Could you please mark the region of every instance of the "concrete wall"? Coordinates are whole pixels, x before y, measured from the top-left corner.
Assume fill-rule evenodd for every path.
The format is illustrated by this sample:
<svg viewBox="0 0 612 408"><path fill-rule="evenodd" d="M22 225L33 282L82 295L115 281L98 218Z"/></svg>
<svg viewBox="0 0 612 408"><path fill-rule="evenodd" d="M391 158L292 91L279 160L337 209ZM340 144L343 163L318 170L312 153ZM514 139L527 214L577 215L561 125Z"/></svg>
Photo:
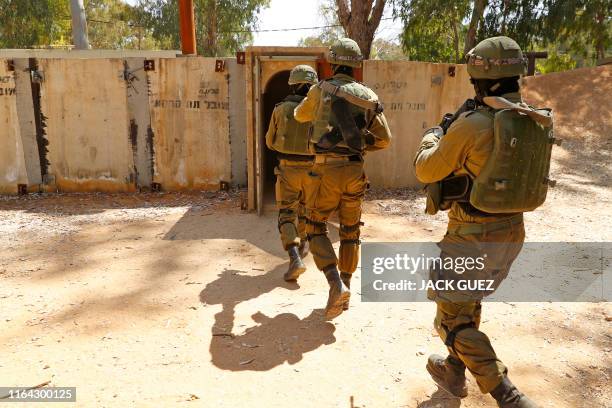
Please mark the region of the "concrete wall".
<svg viewBox="0 0 612 408"><path fill-rule="evenodd" d="M232 184L240 186L247 186L247 163L246 124L246 90L245 83L246 79L244 65L238 65L236 59L226 59L226 67L229 77L229 100L230 140Z"/></svg>
<svg viewBox="0 0 612 408"><path fill-rule="evenodd" d="M27 176L25 166L24 157L17 107L17 99L16 95L14 71L9 71L6 60L0 58L0 193L7 193L12 194L17 193L17 184L27 184Z"/></svg>
<svg viewBox="0 0 612 408"><path fill-rule="evenodd" d="M235 59L225 59L225 67L216 73L214 57L153 58L154 68L145 70L145 55L120 58L71 58L11 59L12 69L8 68L6 59L0 59L0 193L16 193L18 184L27 184L30 190L69 191L132 191L159 183L164 190L217 189L221 181L255 188L255 150L254 135L256 106L259 100L252 84L266 85L260 80L293 63L275 55L263 57L259 72L248 57L245 65L238 65ZM412 167L412 161L424 129L438 123L444 112L454 112L473 91L464 65L437 64L401 61L365 61L364 82L376 91L383 102L393 137L390 149L370 154L366 160L367 173L373 186L390 187L418 186ZM610 67L600 67L525 79L525 88L528 94L557 95L561 82L565 91L571 83L574 94L599 96L596 104L589 104L587 97L577 105L574 98L555 97L560 119L564 113L578 111L595 123L609 123L610 113L604 109L608 95ZM30 69L37 67L42 80L39 99L35 96L38 85L31 80ZM296 59L304 49L272 50L292 53ZM249 193L249 203L255 199Z"/></svg>
<svg viewBox="0 0 612 408"><path fill-rule="evenodd" d="M43 77L41 92L41 111L46 118L46 135L48 142L49 173L55 180L55 187L61 191L132 191L136 189L134 163L129 135L129 119L127 101L127 85L123 77L124 61L119 59L81 59L77 60L57 59L44 59L39 62Z"/></svg>
<svg viewBox="0 0 612 408"><path fill-rule="evenodd" d="M89 59L76 57L88 53L72 53L71 58L53 58L27 59L28 51L16 50L9 55L19 57L0 61L0 185L0 193L17 193L17 184L26 184L30 191L90 191L123 192L152 187L152 183L159 183L164 190L217 189L221 180L246 186L246 136L244 66L237 64L235 59L224 59L226 66L219 72L215 72L216 58L147 58L144 54L121 58L102 58L93 53ZM145 61L154 61L152 69L144 69ZM32 69L40 79L40 85L32 77ZM234 80L230 96L230 76ZM32 90L40 87L40 95ZM13 66L9 72L7 61Z"/></svg>
<svg viewBox="0 0 612 408"><path fill-rule="evenodd" d="M151 125L153 133L154 171L153 180L167 190L219 188L219 181L231 182L231 165L229 123L229 76L227 72L215 72L215 59L207 58L156 59L156 70L149 73L149 106L151 114Z"/></svg>
<svg viewBox="0 0 612 408"><path fill-rule="evenodd" d="M444 113L453 112L468 98L473 96L474 92L469 81L465 65L439 64L402 61L365 61L364 66L364 83L373 89L384 104L385 113L393 136L392 143L388 149L368 155L366 159L366 170L372 186L381 187L413 187L419 184L414 173L412 162L424 130L439 123Z"/></svg>

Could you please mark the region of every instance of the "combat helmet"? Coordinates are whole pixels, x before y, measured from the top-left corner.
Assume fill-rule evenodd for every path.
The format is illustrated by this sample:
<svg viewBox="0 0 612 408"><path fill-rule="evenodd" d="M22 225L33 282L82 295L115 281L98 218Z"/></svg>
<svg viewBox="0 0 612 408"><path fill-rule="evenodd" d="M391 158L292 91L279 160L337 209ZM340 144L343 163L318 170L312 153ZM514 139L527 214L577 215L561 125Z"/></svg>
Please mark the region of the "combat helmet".
<svg viewBox="0 0 612 408"><path fill-rule="evenodd" d="M317 73L311 66L307 65L298 65L291 70L289 77L288 83L289 85L304 84L310 84L315 85L318 81L318 77Z"/></svg>
<svg viewBox="0 0 612 408"><path fill-rule="evenodd" d="M527 59L524 57L519 45L511 38L504 36L499 36L486 39L477 44L466 56L468 74L475 79L495 79L518 76L526 74L527 64Z"/></svg>
<svg viewBox="0 0 612 408"><path fill-rule="evenodd" d="M343 65L356 68L361 66L363 58L361 51L357 43L353 40L349 38L342 38L334 42L330 49L327 59L330 64Z"/></svg>

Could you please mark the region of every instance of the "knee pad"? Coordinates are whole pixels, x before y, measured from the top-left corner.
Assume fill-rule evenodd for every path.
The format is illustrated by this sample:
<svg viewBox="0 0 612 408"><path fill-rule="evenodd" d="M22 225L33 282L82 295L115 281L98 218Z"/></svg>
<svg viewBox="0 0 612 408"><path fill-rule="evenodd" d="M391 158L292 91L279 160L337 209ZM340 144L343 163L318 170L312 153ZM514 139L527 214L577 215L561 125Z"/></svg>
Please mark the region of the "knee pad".
<svg viewBox="0 0 612 408"><path fill-rule="evenodd" d="M328 231L327 227L327 223L325 222L314 221L314 220L308 218L305 220L306 224L306 231L309 238L310 240L310 236L321 235L327 235Z"/></svg>
<svg viewBox="0 0 612 408"><path fill-rule="evenodd" d="M341 224L339 232L341 239L346 240L357 240L360 236L360 228L363 224L363 222L359 222L352 225L345 225Z"/></svg>
<svg viewBox="0 0 612 408"><path fill-rule="evenodd" d="M357 239L353 239L349 240L345 239L346 240L341 240L339 252L339 257L338 266L341 272L352 273L355 271L359 260L359 251L360 241Z"/></svg>

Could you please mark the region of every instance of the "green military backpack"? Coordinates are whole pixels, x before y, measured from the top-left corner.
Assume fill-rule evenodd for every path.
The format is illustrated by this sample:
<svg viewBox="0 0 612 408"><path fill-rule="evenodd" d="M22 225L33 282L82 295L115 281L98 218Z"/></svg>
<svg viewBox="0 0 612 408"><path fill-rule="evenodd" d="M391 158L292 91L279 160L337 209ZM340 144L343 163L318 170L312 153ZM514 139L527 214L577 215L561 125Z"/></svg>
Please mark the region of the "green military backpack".
<svg viewBox="0 0 612 408"><path fill-rule="evenodd" d="M299 123L294 118L294 110L305 96L293 95L288 95L285 100L277 105L276 109L281 109L281 115L277 131L269 144L272 149L281 153L299 155L312 155L309 144L309 123Z"/></svg>
<svg viewBox="0 0 612 408"><path fill-rule="evenodd" d="M494 142L492 154L485 164L479 175L474 179L469 201L476 209L489 213L511 213L532 211L544 203L549 185L554 186L555 182L549 179L549 175L552 145L561 143L553 135L553 118L551 109L534 109L523 104L515 104L499 97L484 97L484 103L496 110L494 117Z"/></svg>

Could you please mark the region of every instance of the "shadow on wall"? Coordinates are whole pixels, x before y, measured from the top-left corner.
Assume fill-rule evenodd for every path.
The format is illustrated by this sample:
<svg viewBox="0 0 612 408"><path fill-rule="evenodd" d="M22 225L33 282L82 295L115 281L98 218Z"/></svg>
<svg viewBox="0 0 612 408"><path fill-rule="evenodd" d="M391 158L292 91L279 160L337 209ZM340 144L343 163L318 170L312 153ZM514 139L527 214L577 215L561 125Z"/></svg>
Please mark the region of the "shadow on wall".
<svg viewBox="0 0 612 408"><path fill-rule="evenodd" d="M266 371L285 363L294 364L302 360L304 354L325 345L333 344L336 340L333 334L335 327L324 320L322 311L315 310L303 320L291 313L283 313L273 317L267 316L260 312L253 314L252 318L258 325L248 328L240 335L233 334L235 308L240 303L257 297L278 288L295 290L300 287L295 283L286 283L282 277L286 265L281 265L266 273L261 275L251 275L244 271L226 270L220 273L218 279L208 284L200 294L200 302L207 304L222 304L222 310L215 315L215 322L212 328L212 337L210 349L213 364L221 369L235 371Z"/></svg>

